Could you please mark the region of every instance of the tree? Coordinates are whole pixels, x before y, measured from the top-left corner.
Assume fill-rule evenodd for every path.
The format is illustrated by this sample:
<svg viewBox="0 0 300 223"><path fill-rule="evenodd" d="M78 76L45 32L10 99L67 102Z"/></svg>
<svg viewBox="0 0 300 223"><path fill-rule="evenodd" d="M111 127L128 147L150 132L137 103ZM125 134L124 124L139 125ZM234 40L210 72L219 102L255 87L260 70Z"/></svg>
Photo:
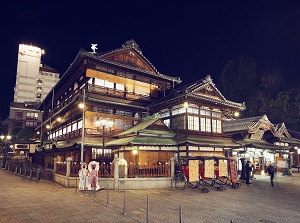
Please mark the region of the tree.
<svg viewBox="0 0 300 223"><path fill-rule="evenodd" d="M26 128L22 128L18 133L16 139L19 140L35 140L37 137L35 129L32 127L24 127Z"/></svg>
<svg viewBox="0 0 300 223"><path fill-rule="evenodd" d="M251 92L252 92L255 85L256 69L256 63L254 59L249 57L239 57L229 61L225 66L221 74L220 75L219 80L218 87L227 99L237 102L246 102L250 97Z"/></svg>
<svg viewBox="0 0 300 223"><path fill-rule="evenodd" d="M12 141L16 139L19 131L22 129L20 128L16 128L12 129L12 131L10 133Z"/></svg>

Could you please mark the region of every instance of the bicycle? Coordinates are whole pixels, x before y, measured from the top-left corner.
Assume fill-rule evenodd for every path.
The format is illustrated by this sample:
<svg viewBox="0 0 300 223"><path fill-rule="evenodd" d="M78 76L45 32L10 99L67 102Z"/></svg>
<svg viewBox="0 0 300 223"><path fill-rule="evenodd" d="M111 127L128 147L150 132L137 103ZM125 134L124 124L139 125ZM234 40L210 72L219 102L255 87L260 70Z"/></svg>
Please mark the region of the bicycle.
<svg viewBox="0 0 300 223"><path fill-rule="evenodd" d="M183 172L179 171L176 171L174 178L175 187L180 190L182 190L186 187L187 181L187 180Z"/></svg>
<svg viewBox="0 0 300 223"><path fill-rule="evenodd" d="M174 181L176 189L181 190L185 189L186 186L193 189L197 188L197 189L201 190L202 193L208 193L209 191L210 190L199 182L201 181L197 181L196 184L194 184L188 181L186 177L182 171L176 171L174 178Z"/></svg>

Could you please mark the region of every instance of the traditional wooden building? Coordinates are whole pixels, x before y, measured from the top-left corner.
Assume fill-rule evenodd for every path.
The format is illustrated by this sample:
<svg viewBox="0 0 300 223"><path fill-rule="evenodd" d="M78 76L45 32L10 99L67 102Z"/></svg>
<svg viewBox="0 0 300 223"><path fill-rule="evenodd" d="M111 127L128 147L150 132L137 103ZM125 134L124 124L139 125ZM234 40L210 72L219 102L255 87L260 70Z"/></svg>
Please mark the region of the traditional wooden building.
<svg viewBox="0 0 300 223"><path fill-rule="evenodd" d="M43 122L39 129L41 133L41 144L36 148L39 152L35 158L45 165L52 165L55 157L61 162L65 161L67 157L71 157L73 161L79 162L83 144L84 150L84 157L83 161L88 162L94 160L101 162L110 162L114 158L111 149L106 149L105 144L111 140L112 136L130 128L139 122L144 117L148 116L149 112L148 105L156 101L163 95L165 91L171 89L175 85L181 83L180 77L171 77L160 73L145 57L137 44L133 39L123 44L121 48L102 53L90 52L80 49L75 59L56 85L43 101L39 109L43 111ZM83 110L79 108L79 103L84 103Z"/></svg>
<svg viewBox="0 0 300 223"><path fill-rule="evenodd" d="M276 127L269 121L266 115L244 119L235 119L234 114L242 111L246 108L244 104L227 100L217 88L209 76L190 84L176 87L181 83L180 78L168 76L160 73L146 58L135 41L131 39L117 49L102 53L90 52L80 49L74 61L44 100L39 108L43 113L43 122L39 129L41 133L41 144L37 147L36 160L48 167L52 167L54 158L59 162L64 162L68 156L75 162L89 162L93 160L103 163L110 163L116 157L125 159L128 164L151 164L168 163L173 156L178 161L183 161L192 157L229 157L236 156L236 160L247 152L252 161L262 164L266 161L259 160L265 151L269 151L280 156L291 148L291 140L296 143L290 136L284 126ZM79 104L84 104L83 109L79 108Z"/></svg>
<svg viewBox="0 0 300 223"><path fill-rule="evenodd" d="M238 103L227 100L216 87L210 76L205 77L205 78L195 82L178 88L174 90L167 96L149 105L150 111L159 113L165 124L176 133L176 140L178 147L178 158L205 156L216 156L218 157L231 156L231 149L240 146L232 142L231 137L224 134L224 120L229 117L232 117L235 112L239 112L245 109L245 105L242 103Z"/></svg>
<svg viewBox="0 0 300 223"><path fill-rule="evenodd" d="M286 129L284 124L278 125L273 125L266 115L261 116L239 119L229 119L224 122L224 133L231 137L234 143L240 144L240 148L233 150L233 156L235 156L242 161L239 166L241 171L244 160L249 160L254 164L256 168L258 173L265 170L266 164L269 162L274 163L287 162L290 158L290 152L299 141L292 138Z"/></svg>

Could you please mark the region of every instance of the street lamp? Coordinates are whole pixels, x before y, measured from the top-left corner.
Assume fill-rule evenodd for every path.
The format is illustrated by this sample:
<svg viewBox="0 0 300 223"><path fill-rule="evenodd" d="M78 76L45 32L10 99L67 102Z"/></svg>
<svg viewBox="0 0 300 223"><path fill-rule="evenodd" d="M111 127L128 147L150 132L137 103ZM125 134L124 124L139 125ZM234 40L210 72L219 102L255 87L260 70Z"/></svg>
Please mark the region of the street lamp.
<svg viewBox="0 0 300 223"><path fill-rule="evenodd" d="M11 136L9 135L6 136L2 135L0 136L1 140L4 140L5 138L4 144L4 148L3 146L4 151L3 152L4 154L2 164L2 169L5 168L6 161L7 155L7 141L11 139Z"/></svg>
<svg viewBox="0 0 300 223"><path fill-rule="evenodd" d="M104 147L105 138L104 134L105 136L105 128L109 128L111 129L114 123L113 121L109 119L110 120L108 120L104 118L103 118L99 120L99 119L98 115L97 118L95 122L95 125L97 128L98 131L98 127L102 126L102 146Z"/></svg>
<svg viewBox="0 0 300 223"><path fill-rule="evenodd" d="M83 99L82 103L79 104L79 106L82 110L82 134L81 149L81 156L80 161L81 165L83 165L83 161L84 149L84 145L85 129L85 89L83 89Z"/></svg>

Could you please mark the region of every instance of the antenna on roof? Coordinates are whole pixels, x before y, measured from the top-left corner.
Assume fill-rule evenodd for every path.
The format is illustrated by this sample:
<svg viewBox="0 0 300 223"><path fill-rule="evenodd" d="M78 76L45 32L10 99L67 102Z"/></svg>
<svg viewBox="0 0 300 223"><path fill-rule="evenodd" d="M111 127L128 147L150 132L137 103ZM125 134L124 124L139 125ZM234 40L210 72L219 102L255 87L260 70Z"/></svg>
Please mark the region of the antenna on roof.
<svg viewBox="0 0 300 223"><path fill-rule="evenodd" d="M92 45L91 48L93 51L93 53L96 53L96 49L98 49L97 46L99 44L90 44Z"/></svg>

